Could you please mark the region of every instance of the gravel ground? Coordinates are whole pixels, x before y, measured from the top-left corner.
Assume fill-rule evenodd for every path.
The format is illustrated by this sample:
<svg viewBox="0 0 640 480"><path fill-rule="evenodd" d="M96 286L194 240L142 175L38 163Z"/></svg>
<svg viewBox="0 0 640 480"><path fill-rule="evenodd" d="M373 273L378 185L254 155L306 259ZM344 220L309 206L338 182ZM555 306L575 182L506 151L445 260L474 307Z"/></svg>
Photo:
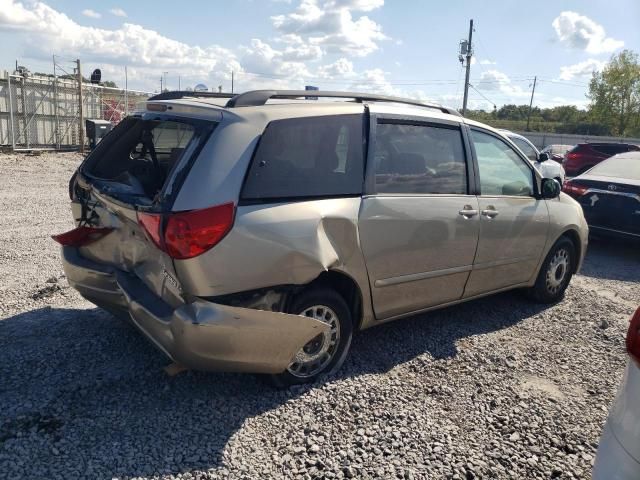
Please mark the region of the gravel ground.
<svg viewBox="0 0 640 480"><path fill-rule="evenodd" d="M57 248L48 236L71 227L66 183L80 158L72 153L35 156L0 155L0 276L0 478L274 478L588 478L599 436L626 362L624 339L628 318L640 301L640 250L620 243L592 243L582 273L574 279L563 302L547 309L527 302L517 293L507 293L368 330L355 337L350 355L340 373L322 384L276 391L254 376L185 372L171 378L162 371L168 361L127 324L83 301L64 281Z"/></svg>

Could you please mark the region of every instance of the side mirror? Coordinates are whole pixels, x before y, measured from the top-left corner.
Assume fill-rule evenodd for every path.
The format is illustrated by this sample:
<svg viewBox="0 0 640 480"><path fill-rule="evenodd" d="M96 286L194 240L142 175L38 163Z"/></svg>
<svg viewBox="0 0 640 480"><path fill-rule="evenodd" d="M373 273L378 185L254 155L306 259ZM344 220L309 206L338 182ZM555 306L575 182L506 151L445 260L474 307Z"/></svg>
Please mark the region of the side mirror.
<svg viewBox="0 0 640 480"><path fill-rule="evenodd" d="M550 178L543 178L541 183L542 195L543 199L551 199L556 198L560 195L561 189L561 185L557 180Z"/></svg>
<svg viewBox="0 0 640 480"><path fill-rule="evenodd" d="M547 161L550 158L548 153L540 153L539 156L538 160L541 162Z"/></svg>

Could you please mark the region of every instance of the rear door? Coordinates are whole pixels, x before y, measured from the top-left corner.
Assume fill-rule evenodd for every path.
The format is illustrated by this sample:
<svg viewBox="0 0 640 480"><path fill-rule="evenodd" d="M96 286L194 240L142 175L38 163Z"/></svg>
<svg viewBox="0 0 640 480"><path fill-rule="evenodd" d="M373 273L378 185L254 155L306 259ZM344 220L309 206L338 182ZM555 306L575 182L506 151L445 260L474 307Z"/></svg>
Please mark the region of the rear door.
<svg viewBox="0 0 640 480"><path fill-rule="evenodd" d="M473 264L479 229L478 203L473 188L473 174L468 157L468 149L459 123L442 121L426 122L424 118L418 118L372 115L367 170L366 194L362 202L359 223L360 242L366 260L376 318L383 319L460 299Z"/></svg>
<svg viewBox="0 0 640 480"><path fill-rule="evenodd" d="M526 282L533 276L546 244L549 220L545 201L536 197L535 173L531 164L506 142L495 133L474 127L469 132L477 164L480 189L478 198L480 227L479 241L472 272L465 290L465 298Z"/></svg>
<svg viewBox="0 0 640 480"><path fill-rule="evenodd" d="M215 124L208 122L195 122L185 119L159 117L155 116L144 118L130 118L125 120L99 144L80 169L77 179L72 183L74 199L72 205L74 216L78 224L112 228L112 232L94 242L79 248L80 255L88 259L133 274L143 281L150 290L174 306L183 302L172 259L157 246L158 240L148 232L160 232L163 211L167 211L172 200L171 187L175 187L181 172L186 170ZM147 221L147 230L140 223L143 216Z"/></svg>

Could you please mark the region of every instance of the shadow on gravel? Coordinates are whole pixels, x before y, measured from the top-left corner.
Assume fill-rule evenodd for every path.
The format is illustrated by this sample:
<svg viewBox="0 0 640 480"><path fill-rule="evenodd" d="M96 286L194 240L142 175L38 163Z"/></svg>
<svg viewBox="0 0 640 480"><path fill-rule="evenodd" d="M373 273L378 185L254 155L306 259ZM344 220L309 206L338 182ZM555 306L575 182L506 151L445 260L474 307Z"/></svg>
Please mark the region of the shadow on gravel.
<svg viewBox="0 0 640 480"><path fill-rule="evenodd" d="M640 242L635 242L615 238L597 237L590 237L587 253L584 263L580 273L585 276L602 279L640 282Z"/></svg>
<svg viewBox="0 0 640 480"><path fill-rule="evenodd" d="M187 372L171 378L161 370L169 362L130 325L98 309L52 309L46 308L23 313L0 321L0 458L9 459L22 477L129 477L174 474L195 470L221 468L223 450L230 439L246 420L272 409L311 389L313 385L284 390L274 390L255 377L247 375ZM384 325L355 336L351 353L339 374L333 380L386 371L419 355L428 354L437 359L451 358L457 354L456 342L466 337L503 329L539 312L543 307L529 303L517 293L507 293Z"/></svg>
<svg viewBox="0 0 640 480"><path fill-rule="evenodd" d="M351 376L366 373L377 373L386 371L419 355L427 353L437 360L451 358L457 355L457 342L465 338L507 328L544 310L547 306L531 303L519 292L507 292L474 301L430 312L379 326L362 332L354 338L351 354L341 376Z"/></svg>

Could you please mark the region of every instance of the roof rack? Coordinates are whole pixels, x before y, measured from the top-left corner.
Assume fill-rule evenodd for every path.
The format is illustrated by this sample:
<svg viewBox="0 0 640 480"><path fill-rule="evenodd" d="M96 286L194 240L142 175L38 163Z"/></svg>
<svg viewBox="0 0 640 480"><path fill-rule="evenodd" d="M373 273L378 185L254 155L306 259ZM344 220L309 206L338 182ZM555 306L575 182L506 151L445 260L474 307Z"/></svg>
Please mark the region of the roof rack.
<svg viewBox="0 0 640 480"><path fill-rule="evenodd" d="M230 99L226 104L226 108L242 107L249 106L264 106L269 99L277 99L316 98L320 97L327 98L351 98L360 103L367 101L397 103L436 109L444 113L461 116L459 112L453 109L434 104L425 103L420 101L401 97L373 94L369 94L350 92L326 91L302 90L253 90L237 95Z"/></svg>
<svg viewBox="0 0 640 480"><path fill-rule="evenodd" d="M153 96L148 99L149 101L156 100L172 100L179 99L187 97L198 98L228 98L230 99L236 96L236 94L228 93L211 92L185 91L169 91L167 92L163 92Z"/></svg>

